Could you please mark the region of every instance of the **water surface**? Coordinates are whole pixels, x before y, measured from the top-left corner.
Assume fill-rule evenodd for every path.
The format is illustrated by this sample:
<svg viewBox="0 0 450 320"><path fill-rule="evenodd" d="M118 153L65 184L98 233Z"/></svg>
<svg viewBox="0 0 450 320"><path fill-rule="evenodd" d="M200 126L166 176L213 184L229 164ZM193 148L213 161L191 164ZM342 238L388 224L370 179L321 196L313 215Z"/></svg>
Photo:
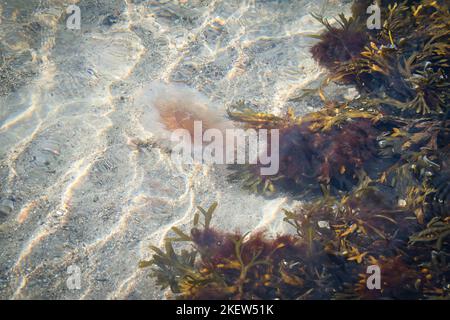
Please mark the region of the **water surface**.
<svg viewBox="0 0 450 320"><path fill-rule="evenodd" d="M238 229L242 231L267 229L269 233L284 232L279 209L294 204L287 196L269 199L249 194L225 180L226 168L219 166L179 166L172 163L168 154L156 143L137 148L136 141L158 141L162 127L153 122L155 110L151 104L136 103L137 92L157 81L173 88L183 85L208 100L208 105L223 114L227 107L240 100L256 105L262 110L282 112L291 106L299 113L309 112L319 106L317 100L291 101L300 92L320 80L323 74L311 57L309 49L316 40L307 36L318 32L322 27L309 14L317 11L332 16L348 8L339 1L253 1L231 0L191 1L88 0L76 2L53 0L0 0L0 205L0 299L159 299L165 296L147 276L149 271L137 269L138 260L149 258L148 244L159 244L172 226L189 227L197 205L207 206L216 200L220 203L213 222L226 230ZM81 9L81 30L66 29L66 6L75 2ZM69 266L77 266L81 272L81 289L70 290L67 285Z"/></svg>

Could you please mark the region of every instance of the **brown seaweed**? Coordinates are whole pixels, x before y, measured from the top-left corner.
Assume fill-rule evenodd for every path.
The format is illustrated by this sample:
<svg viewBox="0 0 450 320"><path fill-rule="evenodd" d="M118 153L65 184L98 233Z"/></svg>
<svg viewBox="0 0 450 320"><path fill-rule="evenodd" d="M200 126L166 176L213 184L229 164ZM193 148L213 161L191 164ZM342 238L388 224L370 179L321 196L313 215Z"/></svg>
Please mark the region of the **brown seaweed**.
<svg viewBox="0 0 450 320"><path fill-rule="evenodd" d="M450 86L448 81L450 50L450 15L448 4L443 1L422 0L391 4L383 3L381 7L384 21L382 29L376 32L365 29L365 19L357 19L363 4L354 5L354 17L345 20L339 26L331 27L326 19L321 19L327 30L319 37L321 41L312 48L313 57L330 71L330 79L338 82L355 84L362 94L383 101L387 110L395 111L400 110L406 115L443 113L448 110ZM347 55L328 55L327 52L340 51L345 47L353 50L346 49ZM355 29L360 30L357 36L353 33ZM356 53L358 47L362 48Z"/></svg>
<svg viewBox="0 0 450 320"><path fill-rule="evenodd" d="M291 211L285 211L285 221L294 227L295 234L269 238L262 233L246 234L222 232L210 227L194 226L188 236L178 229L173 230L177 237L166 240L166 252L154 247L155 254L151 261L142 261L140 267L154 266L152 274L163 288L170 287L173 294L179 299L324 299L353 298L365 299L382 298L420 299L430 296L448 298L448 281L450 274L450 265L447 260L450 237L449 219L433 219L423 228L409 209L396 207L389 203L379 204L378 199L381 195L369 179L358 187L358 192L340 200L329 197ZM369 290L366 284L368 276L366 270L368 265L377 265L381 268L382 290ZM174 241L189 241L193 248L176 253L172 245ZM208 211L200 210L212 214L215 204Z"/></svg>
<svg viewBox="0 0 450 320"><path fill-rule="evenodd" d="M280 166L278 174L274 176L258 176L259 166L255 165L234 166L230 168L235 171L230 177L230 181L242 181L243 185L251 190L267 194L274 193L277 189L292 190L299 194L314 189L320 191L321 187L330 188L337 191L349 191L358 183L359 177L378 159L378 137L386 130L394 125L394 121L386 121L380 113L360 110L350 107L346 104L329 105L326 109L297 118L290 110L284 118L277 117L273 115L253 112L246 110L238 112L230 112L230 118L247 128L279 128L279 152Z"/></svg>
<svg viewBox="0 0 450 320"><path fill-rule="evenodd" d="M230 181L240 181L247 189L265 194L288 191L295 197L315 193L314 197L291 210L284 210L284 222L291 226L292 233L270 237L263 232L250 233L224 232L210 225L216 202L207 211L200 207L194 218L194 226L188 233L173 227L174 236L166 238L165 251L152 246L155 253L150 261L142 261L140 267L152 267L152 274L162 288L169 288L176 298L191 299L450 299L450 205L449 80L449 9L445 1L415 0L398 2L379 0L384 21L382 30L365 30L363 15L370 1L360 0L354 2L351 18L339 17L338 26L332 26L324 17L315 16L327 27L312 50L314 58L331 72L329 80L356 85L362 97L346 103L329 101L318 91L324 103L323 110L298 117L289 109L284 116L254 111L241 103L228 111L229 118L245 128L262 129L280 129L280 172L274 176L260 176L259 165L234 166ZM381 288L373 290L367 284L371 275L367 271L369 266L379 266L381 273ZM178 250L173 247L176 242L189 243Z"/></svg>

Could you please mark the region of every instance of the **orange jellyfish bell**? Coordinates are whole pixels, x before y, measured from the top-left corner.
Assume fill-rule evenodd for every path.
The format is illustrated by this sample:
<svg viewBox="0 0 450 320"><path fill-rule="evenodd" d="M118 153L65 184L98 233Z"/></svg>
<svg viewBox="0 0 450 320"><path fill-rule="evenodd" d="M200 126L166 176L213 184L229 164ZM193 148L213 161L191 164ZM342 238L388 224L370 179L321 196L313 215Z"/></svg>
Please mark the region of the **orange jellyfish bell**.
<svg viewBox="0 0 450 320"><path fill-rule="evenodd" d="M172 132L178 129L183 129L188 131L193 138L194 134L194 121L201 121L203 134L205 130L214 128L223 131L227 125L225 119L216 108L213 107L208 99L202 94L191 88L184 85L176 84L167 84L160 82L153 82L139 91L135 102L142 107L143 113L140 121L144 128L158 137L168 138Z"/></svg>

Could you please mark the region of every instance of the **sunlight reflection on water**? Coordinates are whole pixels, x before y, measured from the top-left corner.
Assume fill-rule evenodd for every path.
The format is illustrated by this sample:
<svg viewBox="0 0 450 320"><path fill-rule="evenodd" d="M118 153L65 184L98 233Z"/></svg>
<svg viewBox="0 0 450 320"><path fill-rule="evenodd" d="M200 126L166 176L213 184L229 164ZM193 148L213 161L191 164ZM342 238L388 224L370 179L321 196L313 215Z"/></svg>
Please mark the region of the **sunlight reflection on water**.
<svg viewBox="0 0 450 320"><path fill-rule="evenodd" d="M156 81L181 84L197 91L222 114L229 105L239 100L249 101L264 110L279 111L291 106L300 114L312 106L290 101L298 92L320 78L321 72L311 58L309 48L315 40L308 37L322 28L308 13L322 11L331 16L346 9L336 1L255 1L212 1L83 1L79 3L82 15L81 30L66 30L64 1L7 1L1 0L0 49L2 80L0 90L0 200L8 199L14 203L10 213L1 218L0 245L3 249L0 259L0 298L162 298L161 294L137 267L138 261L147 256L149 243L159 243L171 226L188 227L197 205L207 206L217 199L219 205L214 222L224 229L251 230L255 228L267 228L272 232L281 231L279 209L290 205L285 197L271 200L249 194L225 181L226 168L219 166L175 166L164 150L153 145L138 149L134 142L151 138L157 133L154 110L135 103L135 93L146 84ZM81 290L69 290L66 285L67 269L71 265L79 265L82 277Z"/></svg>

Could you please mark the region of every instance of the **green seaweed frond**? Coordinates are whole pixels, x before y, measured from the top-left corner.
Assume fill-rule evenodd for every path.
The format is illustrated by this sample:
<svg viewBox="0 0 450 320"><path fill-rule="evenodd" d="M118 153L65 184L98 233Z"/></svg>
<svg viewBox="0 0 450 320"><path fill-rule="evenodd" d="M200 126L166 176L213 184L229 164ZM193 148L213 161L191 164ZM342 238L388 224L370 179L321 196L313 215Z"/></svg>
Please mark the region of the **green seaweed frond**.
<svg viewBox="0 0 450 320"><path fill-rule="evenodd" d="M181 250L180 254L176 253L173 247L174 242L192 242L193 238L176 227L170 228L178 237L167 237L164 242L164 246L165 252L153 245L149 248L155 252L151 260L144 260L139 262L139 267L142 268L152 267L152 276L156 278L156 283L163 289L169 287L173 293L181 293L180 282L194 286L207 283L211 280L198 272L195 266L196 258L198 254L198 250ZM198 209L204 216L204 223L203 225L205 229L209 228L212 215L217 206L217 202L215 202L206 210L199 206ZM199 215L197 212L194 217L194 226L197 226L199 222Z"/></svg>
<svg viewBox="0 0 450 320"><path fill-rule="evenodd" d="M142 268L152 267L152 276L156 278L156 283L163 289L169 287L173 293L180 293L180 289L179 285L180 279L190 279L194 280L198 279L198 275L195 269L194 264L196 258L197 252L193 251L182 250L180 254L176 254L171 241L167 240L165 243L165 252L154 246L149 246L155 253L150 261L140 261L139 267Z"/></svg>
<svg viewBox="0 0 450 320"><path fill-rule="evenodd" d="M427 225L425 229L421 231L410 236L409 242L412 246L418 242L435 242L436 250L442 250L445 239L450 236L450 224L448 218L445 221L438 217L434 217Z"/></svg>

